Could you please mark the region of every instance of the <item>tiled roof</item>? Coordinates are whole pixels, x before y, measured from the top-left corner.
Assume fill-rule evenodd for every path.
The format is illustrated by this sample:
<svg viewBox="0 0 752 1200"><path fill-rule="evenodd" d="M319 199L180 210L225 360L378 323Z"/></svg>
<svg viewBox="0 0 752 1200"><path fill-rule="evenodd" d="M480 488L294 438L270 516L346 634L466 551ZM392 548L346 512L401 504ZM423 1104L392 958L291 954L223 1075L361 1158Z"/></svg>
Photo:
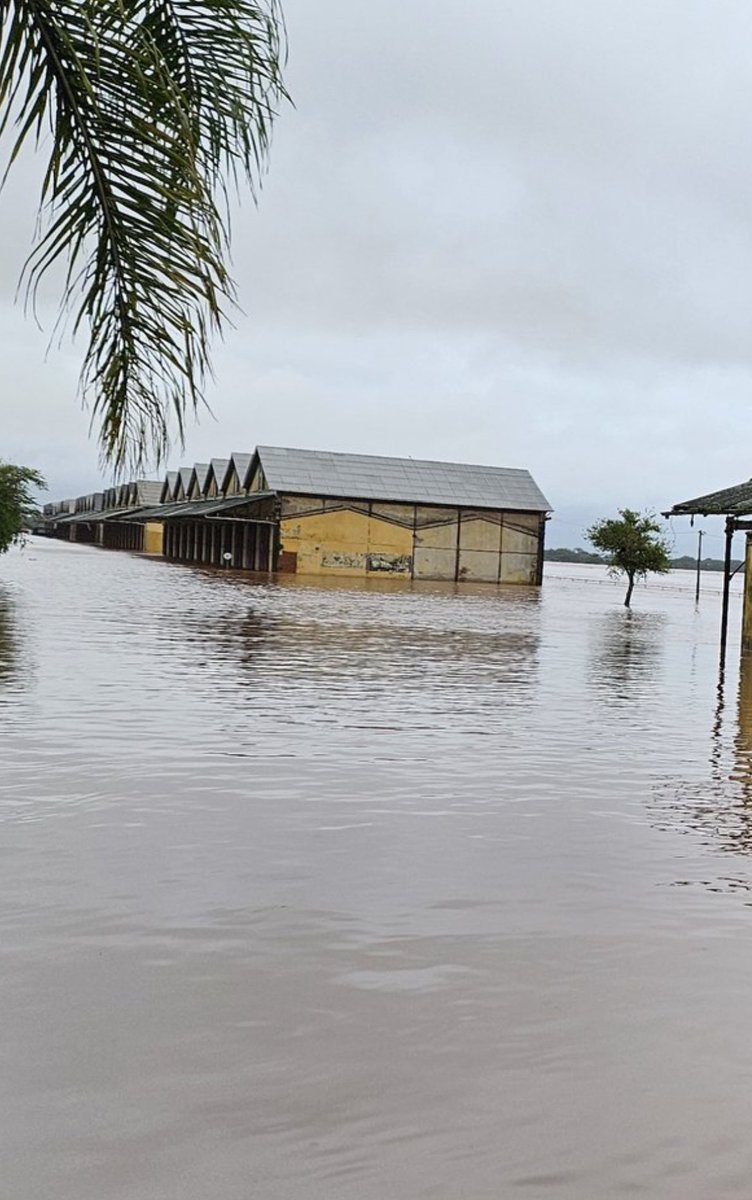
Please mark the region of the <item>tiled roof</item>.
<svg viewBox="0 0 752 1200"><path fill-rule="evenodd" d="M752 479L743 483L674 505L667 515L734 515L738 516L752 514Z"/></svg>
<svg viewBox="0 0 752 1200"><path fill-rule="evenodd" d="M267 486L276 492L440 505L543 512L551 511L551 506L527 470L387 457L259 446L258 451Z"/></svg>

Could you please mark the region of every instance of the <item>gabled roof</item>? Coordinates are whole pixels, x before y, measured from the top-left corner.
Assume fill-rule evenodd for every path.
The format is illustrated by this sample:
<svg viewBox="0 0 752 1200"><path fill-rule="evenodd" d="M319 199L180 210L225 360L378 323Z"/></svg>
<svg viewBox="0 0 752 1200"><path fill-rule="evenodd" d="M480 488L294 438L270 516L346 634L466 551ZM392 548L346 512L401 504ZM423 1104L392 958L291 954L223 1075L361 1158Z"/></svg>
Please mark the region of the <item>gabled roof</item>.
<svg viewBox="0 0 752 1200"><path fill-rule="evenodd" d="M75 512L93 512L100 511L103 505L103 493L92 493L77 497L75 501Z"/></svg>
<svg viewBox="0 0 752 1200"><path fill-rule="evenodd" d="M179 477L178 471L167 471L160 495L160 502L167 503L171 502L174 498L175 491Z"/></svg>
<svg viewBox="0 0 752 1200"><path fill-rule="evenodd" d="M187 496L188 490L190 484L193 468L185 466L180 468L179 467L178 475L179 477L178 484L175 491L176 498L181 488L185 496Z"/></svg>
<svg viewBox="0 0 752 1200"><path fill-rule="evenodd" d="M203 494L209 470L209 463L201 462L196 462L191 470L190 483L187 492L193 487L194 481L197 486L199 495Z"/></svg>
<svg viewBox="0 0 752 1200"><path fill-rule="evenodd" d="M674 505L672 509L664 515L732 515L739 516L752 514L752 479L743 483Z"/></svg>
<svg viewBox="0 0 752 1200"><path fill-rule="evenodd" d="M259 446L257 450L267 487L276 492L438 505L540 512L551 512L551 506L527 470L465 464Z"/></svg>
<svg viewBox="0 0 752 1200"><path fill-rule="evenodd" d="M208 489L213 476L218 490L221 490L230 460L223 458L212 458L211 460L204 487L205 493Z"/></svg>
<svg viewBox="0 0 752 1200"><path fill-rule="evenodd" d="M254 456L253 453L243 453L233 452L230 457L223 480L218 480L218 485L223 492L228 485L231 473L234 468L241 487L245 486L247 473Z"/></svg>
<svg viewBox="0 0 752 1200"><path fill-rule="evenodd" d="M139 506L159 503L161 497L162 485L161 481L156 480L136 480L132 486L132 490L133 502Z"/></svg>

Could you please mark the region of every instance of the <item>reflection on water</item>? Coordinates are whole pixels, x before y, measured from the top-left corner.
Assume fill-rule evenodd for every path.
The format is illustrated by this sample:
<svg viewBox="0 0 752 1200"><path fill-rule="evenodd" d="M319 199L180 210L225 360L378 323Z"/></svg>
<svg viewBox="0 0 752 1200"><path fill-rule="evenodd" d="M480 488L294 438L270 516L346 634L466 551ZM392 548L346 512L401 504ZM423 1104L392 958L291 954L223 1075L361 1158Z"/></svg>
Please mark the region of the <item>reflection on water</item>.
<svg viewBox="0 0 752 1200"><path fill-rule="evenodd" d="M734 747L735 755L731 778L739 787L741 795L744 799L745 805L749 805L752 800L752 657L744 655L740 663L738 697L737 726L734 735ZM752 817L752 806L749 813Z"/></svg>
<svg viewBox="0 0 752 1200"><path fill-rule="evenodd" d="M661 670L666 618L664 613L623 609L606 611L601 617L594 632L590 663L591 683L600 700L606 703L638 702L646 688L655 688Z"/></svg>
<svg viewBox="0 0 752 1200"><path fill-rule="evenodd" d="M705 779L664 783L657 790L653 808L659 823L698 836L705 844L735 855L752 855L752 658L744 655L738 664L735 712L728 716L725 690L727 685L722 674L717 687L717 700L710 733L709 773ZM745 876L730 880L725 874L723 879L738 888L752 889L752 872L749 877ZM710 886L717 886L717 881L711 879Z"/></svg>
<svg viewBox="0 0 752 1200"><path fill-rule="evenodd" d="M2 562L0 705L0 1143L4 1193L16 1200L248 1200L380 1200L384 1197L563 1200L641 1194L656 1200L747 1199L749 1193L747 999L752 987L745 881L752 879L748 814L752 741L749 670L745 663L734 716L734 665L727 667L725 710L716 694L718 608L710 594L695 612L692 575L645 588L632 615L622 608L622 589L595 568L552 568L542 591L376 581L248 580L86 547L36 543Z"/></svg>
<svg viewBox="0 0 752 1200"><path fill-rule="evenodd" d="M10 593L0 585L0 704L9 702L11 685L17 682L19 669L20 637L16 622L14 602Z"/></svg>

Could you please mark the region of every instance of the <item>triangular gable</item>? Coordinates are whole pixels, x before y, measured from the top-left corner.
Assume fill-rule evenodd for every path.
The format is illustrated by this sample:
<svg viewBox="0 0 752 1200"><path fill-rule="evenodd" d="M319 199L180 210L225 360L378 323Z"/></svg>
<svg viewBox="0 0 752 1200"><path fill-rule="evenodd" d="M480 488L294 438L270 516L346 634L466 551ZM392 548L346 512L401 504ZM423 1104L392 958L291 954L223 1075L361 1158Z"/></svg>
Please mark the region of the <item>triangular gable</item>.
<svg viewBox="0 0 752 1200"><path fill-rule="evenodd" d="M205 486L210 464L206 463L195 463L192 469L189 485L187 491L187 499L192 500L197 500L203 498Z"/></svg>
<svg viewBox="0 0 752 1200"><path fill-rule="evenodd" d="M160 504L169 503L173 501L175 497L174 493L176 488L179 476L178 471L168 471L163 482L162 489L160 496Z"/></svg>
<svg viewBox="0 0 752 1200"><path fill-rule="evenodd" d="M187 499L188 487L189 489L193 467L180 467L178 474L178 481L175 495L175 499L179 501Z"/></svg>
<svg viewBox="0 0 752 1200"><path fill-rule="evenodd" d="M269 490L267 486L267 481L260 455L260 450L257 448L252 456L247 468L243 486L243 490L248 493Z"/></svg>
<svg viewBox="0 0 752 1200"><path fill-rule="evenodd" d="M205 483L204 496L208 499L217 497L221 494L221 490L229 464L230 459L212 459Z"/></svg>
<svg viewBox="0 0 752 1200"><path fill-rule="evenodd" d="M245 481L249 465L253 457L251 453L235 453L231 455L220 489L224 496L233 496L242 493L245 489Z"/></svg>

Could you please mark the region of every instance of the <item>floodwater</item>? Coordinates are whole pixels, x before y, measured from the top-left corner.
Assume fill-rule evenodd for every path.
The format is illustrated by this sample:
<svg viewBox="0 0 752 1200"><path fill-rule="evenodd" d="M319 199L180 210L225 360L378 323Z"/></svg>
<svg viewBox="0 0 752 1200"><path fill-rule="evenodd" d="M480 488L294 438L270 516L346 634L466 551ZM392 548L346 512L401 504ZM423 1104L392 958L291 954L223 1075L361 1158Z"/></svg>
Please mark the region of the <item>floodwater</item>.
<svg viewBox="0 0 752 1200"><path fill-rule="evenodd" d="M597 1200L645 1195L655 1200L748 1200L752 1187L752 664L739 681L739 581L735 581L730 662L720 691L717 671L718 577L708 577L698 611L689 574L639 587L631 616L621 606L622 591L597 568L550 566L543 591L440 585L260 582L89 548L36 541L0 560L0 1194L10 1200L499 1200Z"/></svg>

